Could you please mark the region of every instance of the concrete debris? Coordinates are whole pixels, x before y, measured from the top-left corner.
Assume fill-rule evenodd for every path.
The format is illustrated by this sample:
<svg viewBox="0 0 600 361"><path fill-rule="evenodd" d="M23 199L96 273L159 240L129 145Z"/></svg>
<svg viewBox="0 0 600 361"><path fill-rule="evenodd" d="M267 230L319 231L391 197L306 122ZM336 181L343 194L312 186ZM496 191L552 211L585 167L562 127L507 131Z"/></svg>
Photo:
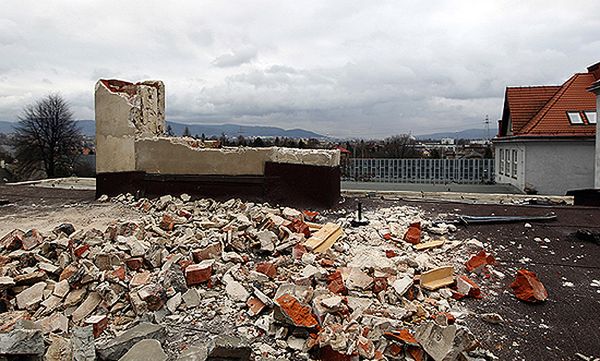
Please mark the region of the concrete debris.
<svg viewBox="0 0 600 361"><path fill-rule="evenodd" d="M145 339L138 342L125 353L118 361L135 361L139 360L150 361L166 361L168 357L162 348L160 342L154 339Z"/></svg>
<svg viewBox="0 0 600 361"><path fill-rule="evenodd" d="M231 199L225 202L168 195L153 200L124 195L107 200L140 210L140 219L116 221L105 229L76 229L71 223L61 223L49 232L14 230L0 239L0 290L3 294L0 317L0 350L5 356L31 355L52 360L193 360L308 359L312 356L335 360L384 359L426 360L428 354L435 360L452 360L471 349L474 338L462 325L460 297L480 298L487 281L478 274L462 275L467 255L480 252L467 263L467 270L476 271L493 263L478 240L457 241L454 225L430 222L417 207L395 206L365 212L370 222L350 227L355 214L341 215L329 210L319 213ZM503 322L501 317L491 313L480 315L482 321L494 323ZM525 285L534 284L536 298L540 289L528 277ZM30 322L35 329L18 328L24 322Z"/></svg>
<svg viewBox="0 0 600 361"><path fill-rule="evenodd" d="M473 350L477 345L475 338L466 328L454 325L450 325L445 327L440 326L433 322L428 322L418 327L416 331L415 338L423 348L428 355L435 361L453 361L459 359L460 354L466 351Z"/></svg>

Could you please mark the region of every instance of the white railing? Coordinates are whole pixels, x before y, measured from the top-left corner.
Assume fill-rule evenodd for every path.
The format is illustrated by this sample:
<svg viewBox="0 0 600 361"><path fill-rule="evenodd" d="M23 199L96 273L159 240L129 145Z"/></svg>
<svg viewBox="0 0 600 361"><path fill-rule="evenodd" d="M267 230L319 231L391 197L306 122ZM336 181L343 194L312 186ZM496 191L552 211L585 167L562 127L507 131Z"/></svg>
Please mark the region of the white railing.
<svg viewBox="0 0 600 361"><path fill-rule="evenodd" d="M342 166L342 176L344 180L401 183L426 183L441 184L450 183L471 184L494 183L494 159L380 159L372 158L366 159L350 158Z"/></svg>

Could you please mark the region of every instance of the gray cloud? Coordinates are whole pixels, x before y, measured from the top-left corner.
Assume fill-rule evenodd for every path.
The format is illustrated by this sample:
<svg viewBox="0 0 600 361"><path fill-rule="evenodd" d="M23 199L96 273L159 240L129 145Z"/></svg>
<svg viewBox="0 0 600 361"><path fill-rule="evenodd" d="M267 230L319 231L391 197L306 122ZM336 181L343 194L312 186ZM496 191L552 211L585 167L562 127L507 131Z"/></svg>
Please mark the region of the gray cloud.
<svg viewBox="0 0 600 361"><path fill-rule="evenodd" d="M23 106L48 93L60 92L68 99L77 118L93 119L93 92L95 80L105 77L136 81L148 78L164 80L167 88L167 117L175 121L212 123L227 122L280 126L286 128L300 127L332 135L377 137L406 132L419 133L481 127L486 114L494 121L501 115L504 87L516 85L560 84L571 75L600 60L600 23L597 19L600 3L592 0L556 1L449 1L424 2L415 0L399 2L391 0L368 2L342 0L290 2L260 0L251 7L242 3L237 6L220 2L179 2L167 5L159 2L127 1L79 2L60 0L49 3L30 0L23 0L4 7L0 22L0 120L15 120Z"/></svg>

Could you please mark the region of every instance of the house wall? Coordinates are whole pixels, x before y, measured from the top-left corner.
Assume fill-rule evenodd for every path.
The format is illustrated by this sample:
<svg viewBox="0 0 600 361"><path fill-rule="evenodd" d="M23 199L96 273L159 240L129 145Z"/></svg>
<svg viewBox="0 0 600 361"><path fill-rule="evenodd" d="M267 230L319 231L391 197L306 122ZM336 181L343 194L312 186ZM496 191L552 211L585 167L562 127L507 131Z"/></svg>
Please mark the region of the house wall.
<svg viewBox="0 0 600 361"><path fill-rule="evenodd" d="M595 142L591 140L580 140L574 141L530 142L526 143L526 162L525 167L526 177L525 181L526 185L538 191L538 194L545 194L564 195L569 190L592 188L594 184L594 172Z"/></svg>
<svg viewBox="0 0 600 361"><path fill-rule="evenodd" d="M509 142L505 143L495 143L495 179L496 183L511 184L523 192L525 188L525 160L526 156L525 151L525 144L522 142ZM505 156L507 151L511 156L511 170L507 172L505 166L503 171L501 174L501 154L502 152ZM513 150L517 150L517 174L515 178L512 174L512 158Z"/></svg>

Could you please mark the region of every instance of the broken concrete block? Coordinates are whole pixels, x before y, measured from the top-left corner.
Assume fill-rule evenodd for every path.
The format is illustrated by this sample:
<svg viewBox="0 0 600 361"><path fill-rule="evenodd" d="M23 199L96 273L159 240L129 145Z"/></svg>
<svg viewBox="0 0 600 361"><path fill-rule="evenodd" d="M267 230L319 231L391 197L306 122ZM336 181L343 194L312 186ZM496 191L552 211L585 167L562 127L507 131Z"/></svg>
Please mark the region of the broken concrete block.
<svg viewBox="0 0 600 361"><path fill-rule="evenodd" d="M524 269L517 270L517 277L510 286L513 290L516 297L521 300L532 303L545 301L548 297L548 293L545 287L537 277L535 273Z"/></svg>
<svg viewBox="0 0 600 361"><path fill-rule="evenodd" d="M130 281L130 287L133 288L145 285L150 281L152 275L151 273L147 271L143 271L135 274Z"/></svg>
<svg viewBox="0 0 600 361"><path fill-rule="evenodd" d="M96 361L96 354L94 341L93 330L92 326L87 326L85 327L73 327L71 335L71 339L73 350L73 361Z"/></svg>
<svg viewBox="0 0 600 361"><path fill-rule="evenodd" d="M262 231L258 232L257 231L256 236L257 238L260 243L260 250L262 251L269 252L273 252L275 249L275 243L278 239L276 234L271 231L265 230Z"/></svg>
<svg viewBox="0 0 600 361"><path fill-rule="evenodd" d="M52 332L68 332L69 319L61 312L56 312L51 315L39 320L35 324L36 326L41 328L45 335Z"/></svg>
<svg viewBox="0 0 600 361"><path fill-rule="evenodd" d="M435 361L452 361L457 360L462 352L469 351L475 348L477 344L475 337L465 328L452 325L445 327L440 326L433 322L428 322L418 327L415 334L415 338L431 358Z"/></svg>
<svg viewBox="0 0 600 361"><path fill-rule="evenodd" d="M345 285L348 289L353 290L366 290L371 288L373 284L373 278L367 274L357 267L351 267L346 277L345 281Z"/></svg>
<svg viewBox="0 0 600 361"><path fill-rule="evenodd" d="M67 280L63 280L55 284L54 287L53 294L58 297L63 298L67 295L70 289L70 286Z"/></svg>
<svg viewBox="0 0 600 361"><path fill-rule="evenodd" d="M31 317L28 311L23 310L21 311L12 311L0 313L0 333L5 333L11 331L19 320L30 320Z"/></svg>
<svg viewBox="0 0 600 361"><path fill-rule="evenodd" d="M407 275L397 280L395 280L392 284L392 286L398 295L398 296L402 297L408 290L413 284L413 278Z"/></svg>
<svg viewBox="0 0 600 361"><path fill-rule="evenodd" d="M189 286L197 285L209 281L212 274L212 266L214 262L213 260L205 260L198 264L193 264L185 268L185 276L188 287Z"/></svg>
<svg viewBox="0 0 600 361"><path fill-rule="evenodd" d="M209 342L208 347L208 360L227 360L246 361L250 361L250 358L252 351L249 345L238 337L236 337L225 335L217 336L217 337Z"/></svg>
<svg viewBox="0 0 600 361"><path fill-rule="evenodd" d="M11 332L0 334L0 355L21 356L25 356L29 355L34 356L42 356L45 351L45 346L41 330L31 329L13 329Z"/></svg>
<svg viewBox="0 0 600 361"><path fill-rule="evenodd" d="M284 294L283 296L275 299L275 303L279 312L275 313L275 318L283 322L299 327L305 327L309 328L317 326L318 323L315 317L312 313L311 306L303 305L294 297L288 294Z"/></svg>
<svg viewBox="0 0 600 361"><path fill-rule="evenodd" d="M205 342L200 342L190 346L184 351L179 355L176 361L207 361L208 357L208 346Z"/></svg>
<svg viewBox="0 0 600 361"><path fill-rule="evenodd" d="M225 289L228 295L232 300L242 302L246 302L250 294L245 288L242 284L232 279L227 281Z"/></svg>
<svg viewBox="0 0 600 361"><path fill-rule="evenodd" d="M20 309L28 309L33 307L42 301L44 295L44 291L46 287L46 282L38 282L32 286L20 292L16 297L17 307Z"/></svg>
<svg viewBox="0 0 600 361"><path fill-rule="evenodd" d="M144 287L140 290L138 292L139 297L146 303L148 310L153 311L159 310L166 303L167 299L166 293L164 289L160 286L155 284L151 284Z"/></svg>
<svg viewBox="0 0 600 361"><path fill-rule="evenodd" d="M138 342L144 339L155 339L161 341L163 341L166 334L164 327L154 324L143 322L131 328L122 334L97 347L98 356L103 360L117 360L121 357Z"/></svg>
<svg viewBox="0 0 600 361"><path fill-rule="evenodd" d="M422 288L432 291L452 284L454 281L453 272L454 274L454 266L443 266L445 267L440 267L421 274L420 279L420 284Z"/></svg>
<svg viewBox="0 0 600 361"><path fill-rule="evenodd" d="M136 361L140 360L149 361L166 361L168 358L166 354L162 348L160 342L154 339L145 339L138 342L121 357L118 361Z"/></svg>
<svg viewBox="0 0 600 361"><path fill-rule="evenodd" d="M87 297L85 301L79 305L79 306L72 314L72 320L77 323L85 318L95 310L102 300L101 296L96 292L91 292Z"/></svg>
<svg viewBox="0 0 600 361"><path fill-rule="evenodd" d="M167 308L171 313L175 313L177 309L182 302L182 297L181 293L178 292L172 297L168 299L166 304Z"/></svg>
<svg viewBox="0 0 600 361"><path fill-rule="evenodd" d="M69 361L73 360L73 348L71 340L51 333L50 338L50 345L47 350L44 356L44 360L49 361Z"/></svg>
<svg viewBox="0 0 600 361"><path fill-rule="evenodd" d="M182 299L185 304L187 308L197 307L200 303L200 297L197 290L194 288L190 288L182 295Z"/></svg>

